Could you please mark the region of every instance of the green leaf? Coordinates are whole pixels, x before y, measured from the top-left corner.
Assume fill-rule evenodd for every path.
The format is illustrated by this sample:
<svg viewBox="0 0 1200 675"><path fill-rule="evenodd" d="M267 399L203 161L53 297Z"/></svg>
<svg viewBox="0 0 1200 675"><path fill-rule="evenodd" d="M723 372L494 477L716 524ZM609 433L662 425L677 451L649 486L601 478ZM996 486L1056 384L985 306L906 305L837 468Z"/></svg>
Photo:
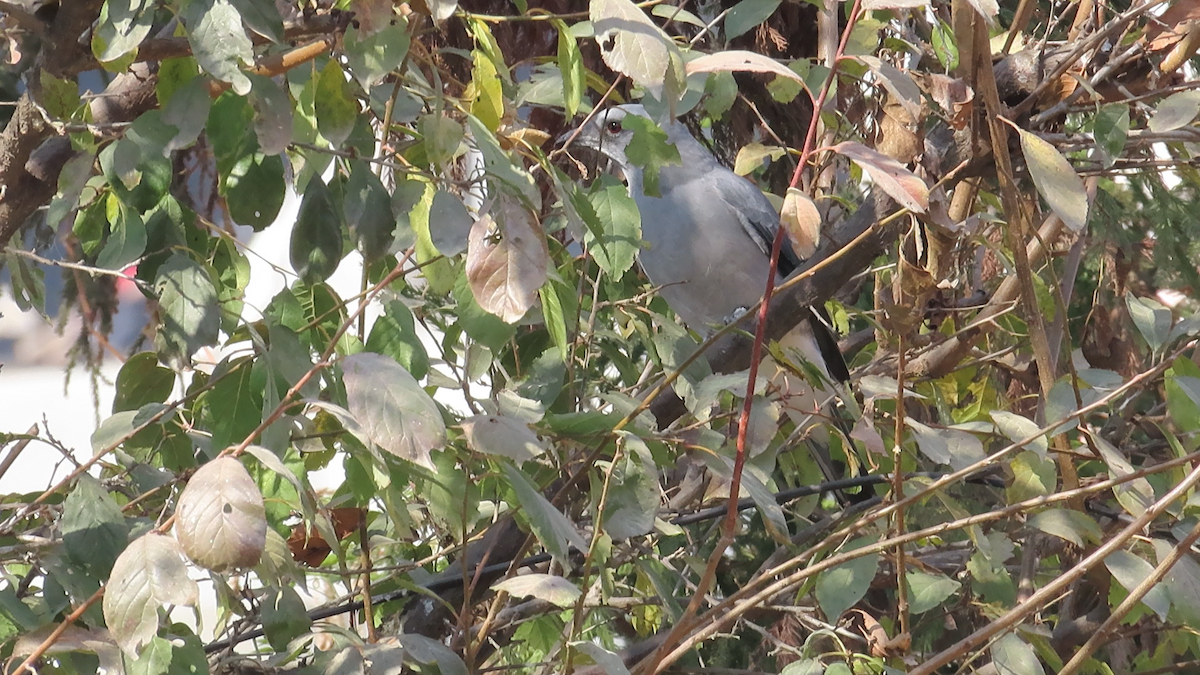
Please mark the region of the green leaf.
<svg viewBox="0 0 1200 675"><path fill-rule="evenodd" d="M30 311L45 312L45 293L44 272L41 268L30 261L13 253L7 253L4 257L7 261L4 267L9 270L12 297L21 312Z"/></svg>
<svg viewBox="0 0 1200 675"><path fill-rule="evenodd" d="M404 651L405 657L413 659L422 664L436 664L439 675L468 675L468 671L460 656L439 641L419 634L402 634L397 638ZM445 0L438 1L451 5L451 12L455 3L449 3Z"/></svg>
<svg viewBox="0 0 1200 675"><path fill-rule="evenodd" d="M336 59L331 59L317 75L314 108L318 131L334 148L339 148L350 135L357 120L359 110L357 101L351 95L344 71Z"/></svg>
<svg viewBox="0 0 1200 675"><path fill-rule="evenodd" d="M1175 613L1185 625L1196 625L1200 620L1200 566L1190 554L1186 554L1179 558L1160 583L1165 587ZM1161 564L1174 548L1172 544L1160 538L1156 538L1152 540L1157 562Z"/></svg>
<svg viewBox="0 0 1200 675"><path fill-rule="evenodd" d="M225 92L212 105L206 127L206 134L217 163L218 173L223 176L227 176L235 165L245 157L255 152L257 143L253 122L254 114L247 97L237 95L231 92Z"/></svg>
<svg viewBox="0 0 1200 675"><path fill-rule="evenodd" d="M150 0L111 0L103 5L97 26L92 38L92 49L97 59L103 63L113 62L132 51L148 36L152 28L156 4Z"/></svg>
<svg viewBox="0 0 1200 675"><path fill-rule="evenodd" d="M470 112L490 130L494 132L498 129L504 113L504 98L500 78L495 63L481 51L476 50L472 52L473 67L472 80L474 95L471 104Z"/></svg>
<svg viewBox="0 0 1200 675"><path fill-rule="evenodd" d="M563 308L562 299L559 294L559 286L552 280L539 289L543 319L547 330L560 357L564 362L568 358L570 346L566 322L566 315Z"/></svg>
<svg viewBox="0 0 1200 675"><path fill-rule="evenodd" d="M342 361L348 408L371 441L386 451L402 459L431 469L435 468L430 458L430 452L442 448L446 442L446 429L439 408L410 373L389 357L368 352L364 352L347 357Z"/></svg>
<svg viewBox="0 0 1200 675"><path fill-rule="evenodd" d="M998 675L1044 675L1044 670L1032 647L1014 633L1006 633L991 645L992 662Z"/></svg>
<svg viewBox="0 0 1200 675"><path fill-rule="evenodd" d="M604 271L614 279L620 279L633 265L641 246L641 218L635 203L624 186L610 177L605 176L598 181L586 200L576 198L572 199L573 204L588 227L584 239L590 253Z"/></svg>
<svg viewBox="0 0 1200 675"><path fill-rule="evenodd" d="M569 644L574 648L585 654L595 662L606 675L629 675L629 671L620 656L598 644L588 641L577 641Z"/></svg>
<svg viewBox="0 0 1200 675"><path fill-rule="evenodd" d="M175 383L175 376L174 372L159 365L157 357L153 352L142 352L132 356L122 365L115 382L115 394L111 413L136 410L149 403L164 403L170 395Z"/></svg>
<svg viewBox="0 0 1200 675"><path fill-rule="evenodd" d="M1130 108L1128 104L1120 103L1110 103L1100 107L1094 119L1093 132L1097 145L1102 152L1102 161L1105 168L1111 167L1117 158L1121 156L1125 146L1128 134L1130 121Z"/></svg>
<svg viewBox="0 0 1200 675"><path fill-rule="evenodd" d="M128 528L118 505L95 478L84 473L76 481L63 503L63 513L60 525L64 549L70 559L96 579L108 579L115 562L128 543Z"/></svg>
<svg viewBox="0 0 1200 675"><path fill-rule="evenodd" d="M226 198L230 216L236 223L249 226L256 232L261 231L275 221L285 200L287 191L283 161L280 155L267 155L256 153L244 157L233 166L225 180L223 192Z"/></svg>
<svg viewBox="0 0 1200 675"><path fill-rule="evenodd" d="M391 197L380 180L365 162L355 160L350 162L351 172L343 204L345 220L349 226L350 233L363 257L369 263L376 261L389 252L396 224L391 204Z"/></svg>
<svg viewBox="0 0 1200 675"><path fill-rule="evenodd" d="M1148 480L1142 477L1114 486L1113 491L1118 501L1126 511L1135 517L1140 517L1155 501L1154 489ZM1135 470L1124 454L1099 434L1088 432L1113 478L1132 474Z"/></svg>
<svg viewBox="0 0 1200 675"><path fill-rule="evenodd" d="M1108 570L1126 591L1131 592L1150 576L1155 568L1151 563L1128 551L1118 549L1103 560ZM1150 589L1142 598L1141 602L1157 614L1162 621L1167 621L1171 603L1167 586L1161 582Z"/></svg>
<svg viewBox="0 0 1200 675"><path fill-rule="evenodd" d="M161 121L179 130L176 134L162 149L162 154L167 157L176 150L190 146L204 129L213 103L205 78L194 77L187 82L176 88L164 108Z"/></svg>
<svg viewBox="0 0 1200 675"><path fill-rule="evenodd" d="M103 601L103 616L115 640L128 657L136 656L142 644L151 643L134 665L134 671L147 665L148 661L160 659L164 669L151 672L177 672L182 669L168 671L164 667L173 660L169 642L165 648L155 636L159 623L158 611L164 604L195 605L198 598L198 586L188 575L180 547L174 537L150 532L132 541L113 567ZM203 664L203 652L197 640L194 645ZM189 655L184 654L180 661L189 660Z"/></svg>
<svg viewBox="0 0 1200 675"><path fill-rule="evenodd" d="M1190 431L1200 429L1200 377L1190 374L1197 368L1181 356L1168 372L1165 381L1168 411L1172 420L1183 429Z"/></svg>
<svg viewBox="0 0 1200 675"><path fill-rule="evenodd" d="M875 576L878 566L879 554L870 554L848 562L823 572L817 578L815 591L818 602L827 619L832 622L837 620L845 611L859 602L865 594ZM851 551L874 543L874 538L864 537L852 541L844 548L843 552Z"/></svg>
<svg viewBox="0 0 1200 675"><path fill-rule="evenodd" d="M494 134L478 119L473 116L467 116L467 122L476 148L483 157L484 168L488 177L497 179L524 199L529 207L537 211L541 202L541 194L531 174L523 168L523 162L512 157L501 148Z"/></svg>
<svg viewBox="0 0 1200 675"><path fill-rule="evenodd" d="M203 646L195 635L188 634L182 641L177 638L170 640L155 636L148 644L138 659L128 663L128 675L201 675L209 672Z"/></svg>
<svg viewBox="0 0 1200 675"><path fill-rule="evenodd" d="M1014 443L1023 441L1028 438L1035 437L1023 447L1034 452L1040 457L1045 459L1048 452L1048 442L1044 434L1038 436L1039 428L1031 419L1006 411L992 410L990 415L1001 433Z"/></svg>
<svg viewBox="0 0 1200 675"><path fill-rule="evenodd" d="M1057 469L1053 460L1039 455L1031 451L1022 451L1011 461L1010 466L1014 475L1013 482L1007 487L1007 495L1010 502L1016 502L1050 494L1055 491L1057 480Z"/></svg>
<svg viewBox="0 0 1200 675"><path fill-rule="evenodd" d="M444 256L455 256L466 250L472 225L475 219L471 217L461 199L445 190L438 190L433 197L429 215L429 222L431 242Z"/></svg>
<svg viewBox="0 0 1200 675"><path fill-rule="evenodd" d="M464 134L462 125L455 121L445 114L436 112L421 117L416 128L424 140L424 146L429 165L439 167L458 155L462 145Z"/></svg>
<svg viewBox="0 0 1200 675"><path fill-rule="evenodd" d="M261 413L263 393L263 379L253 377L253 370L248 359L221 363L213 374L214 382L212 392L207 396L208 426L212 434L212 446L218 451L240 442L259 425L263 417Z"/></svg>
<svg viewBox="0 0 1200 675"><path fill-rule="evenodd" d="M1098 543L1102 537L1099 527L1092 518L1083 512L1066 509L1051 508L1039 512L1030 518L1029 525L1049 534L1055 535L1076 545L1082 547L1085 542Z"/></svg>
<svg viewBox="0 0 1200 675"><path fill-rule="evenodd" d="M481 414L464 419L461 424L468 446L472 451L494 456L506 457L520 463L530 460L544 453L545 447L535 433L526 422L518 418L499 414Z"/></svg>
<svg viewBox="0 0 1200 675"><path fill-rule="evenodd" d="M680 53L673 41L630 0L590 0L589 13L603 60L613 70L628 76L637 84L645 88L657 99L662 99L664 88L671 82L682 82L684 78Z"/></svg>
<svg viewBox="0 0 1200 675"><path fill-rule="evenodd" d="M410 43L406 20L400 17L396 22L367 37L360 39L360 32L352 28L346 32L344 46L348 64L351 71L362 87L367 90L384 79L391 72L401 65L409 49Z"/></svg>
<svg viewBox="0 0 1200 675"><path fill-rule="evenodd" d="M705 85L706 98L704 104L706 112L715 119L721 119L732 107L736 100L738 92L738 87L733 71L718 71L710 74ZM786 82L786 78L776 77L775 82ZM799 93L798 87L795 94Z"/></svg>
<svg viewBox="0 0 1200 675"><path fill-rule="evenodd" d="M557 61L561 75L562 81L563 100L567 118L573 118L578 111L584 93L586 89L586 72L584 67L581 53L576 39L570 32L566 25L560 21L555 21L558 32Z"/></svg>
<svg viewBox="0 0 1200 675"><path fill-rule="evenodd" d="M70 119L79 108L80 104L79 86L74 80L60 79L47 71L43 71L40 76L40 83L42 88L40 102L48 114L53 117L65 120Z"/></svg>
<svg viewBox="0 0 1200 675"><path fill-rule="evenodd" d="M276 155L286 150L292 142L294 122L292 101L285 90L270 78L252 73L247 75L253 83L249 99L254 111L254 130L261 152L266 155Z"/></svg>
<svg viewBox="0 0 1200 675"><path fill-rule="evenodd" d="M638 115L627 115L622 122L622 127L632 127L633 136L626 149L627 158L633 165L643 169L643 191L647 196L660 197L659 172L663 166L682 164L679 152L675 145L669 142L666 132L651 120Z"/></svg>
<svg viewBox="0 0 1200 675"><path fill-rule="evenodd" d="M968 432L956 429L936 429L925 425L911 418L906 418L906 423L912 431L918 447L925 456L939 464L949 464L954 470L960 470L985 458L986 454L981 441L974 435Z"/></svg>
<svg viewBox="0 0 1200 675"><path fill-rule="evenodd" d="M582 552L588 549L587 544L567 517L549 502L527 476L517 468L506 462L501 462L501 469L515 493L517 501L535 536L560 565L571 568L569 553L571 545Z"/></svg>
<svg viewBox="0 0 1200 675"><path fill-rule="evenodd" d="M1151 349L1156 352L1164 345L1170 332L1173 320L1171 310L1151 298L1136 297L1131 293L1127 293L1125 299L1131 318Z"/></svg>
<svg viewBox="0 0 1200 675"><path fill-rule="evenodd" d="M159 267L154 288L158 297L160 325L155 337L155 347L163 361L169 363L185 363L198 348L216 343L219 336L220 321L216 290L206 270L183 254L174 254Z"/></svg>
<svg viewBox="0 0 1200 675"><path fill-rule="evenodd" d="M616 542L652 532L658 511L661 491L658 480L658 470L649 449L643 440L622 430L618 435L618 441L624 449L612 474L604 517L604 529Z"/></svg>
<svg viewBox="0 0 1200 675"><path fill-rule="evenodd" d="M427 494L430 515L457 540L461 539L465 526L469 534L471 525L477 517L481 498L479 485L464 469L459 467L453 452L438 452L430 456L436 468L422 489Z"/></svg>
<svg viewBox="0 0 1200 675"><path fill-rule="evenodd" d="M305 605L295 590L288 585L272 590L262 603L262 618L263 630L272 648L279 652L285 651L292 640L307 633L313 624L307 613Z"/></svg>
<svg viewBox="0 0 1200 675"><path fill-rule="evenodd" d="M943 21L939 19L933 27L933 32L931 38L931 43L938 61L948 72L957 69L959 61L958 49L954 37L952 28Z"/></svg>
<svg viewBox="0 0 1200 675"><path fill-rule="evenodd" d="M290 263L302 280L310 284L325 280L337 269L343 254L340 215L334 205L329 189L319 177L313 177L306 188L300 205L296 223L293 229L290 242Z"/></svg>
<svg viewBox="0 0 1200 675"><path fill-rule="evenodd" d="M76 155L67 161L59 175L58 182L58 193L49 206L46 213L46 221L49 226L56 227L78 206L80 198L85 187L92 174L95 157L91 152L84 152Z"/></svg>
<svg viewBox="0 0 1200 675"><path fill-rule="evenodd" d="M418 380L423 379L428 371L429 363L427 353L416 332L414 319L410 310L400 301L395 300L385 303L383 313L375 322L367 339L366 349L392 358L409 372Z"/></svg>
<svg viewBox="0 0 1200 675"><path fill-rule="evenodd" d="M726 40L731 40L745 33L760 24L771 16L781 4L781 0L743 0L732 7L727 14L724 22L725 36Z"/></svg>
<svg viewBox="0 0 1200 675"><path fill-rule="evenodd" d="M192 0L182 12L181 18L188 29L188 39L197 63L203 70L219 80L230 84L234 92L241 96L247 95L252 87L250 81L240 67L241 63L252 64L254 59L252 42L245 32L239 12L229 0Z"/></svg>
<svg viewBox="0 0 1200 675"><path fill-rule="evenodd" d="M914 571L906 573L906 579L909 586L909 595L910 611L917 614L923 613L939 606L948 598L961 588L961 583L941 574L931 574L920 571Z"/></svg>
<svg viewBox="0 0 1200 675"><path fill-rule="evenodd" d="M452 293L454 299L457 303L456 314L459 326L474 340L486 346L494 352L499 352L516 333L516 326L508 323L499 317L486 311L477 303L471 290L465 272L459 272Z"/></svg>
<svg viewBox="0 0 1200 675"><path fill-rule="evenodd" d="M276 43L281 43L285 40L283 21L276 3L272 0L229 0L237 10L246 26L250 29Z"/></svg>

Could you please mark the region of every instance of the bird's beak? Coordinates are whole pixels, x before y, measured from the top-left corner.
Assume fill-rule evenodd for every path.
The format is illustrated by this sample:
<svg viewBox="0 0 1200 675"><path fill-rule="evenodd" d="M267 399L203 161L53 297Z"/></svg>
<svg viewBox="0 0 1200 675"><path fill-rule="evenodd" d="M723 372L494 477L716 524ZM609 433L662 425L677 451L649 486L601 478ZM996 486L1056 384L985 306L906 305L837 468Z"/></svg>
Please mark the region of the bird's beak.
<svg viewBox="0 0 1200 675"><path fill-rule="evenodd" d="M578 148L582 147L594 150L598 150L600 145L598 135L593 124L589 124L584 126L577 126L568 130L559 136L556 140L556 148L565 148L569 145Z"/></svg>

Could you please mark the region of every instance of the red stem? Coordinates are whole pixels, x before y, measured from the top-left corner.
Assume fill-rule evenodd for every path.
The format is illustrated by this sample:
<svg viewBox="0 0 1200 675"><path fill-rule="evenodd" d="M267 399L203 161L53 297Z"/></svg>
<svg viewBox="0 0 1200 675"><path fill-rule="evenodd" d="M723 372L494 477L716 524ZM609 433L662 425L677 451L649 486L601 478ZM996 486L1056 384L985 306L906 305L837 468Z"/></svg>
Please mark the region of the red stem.
<svg viewBox="0 0 1200 675"><path fill-rule="evenodd" d="M746 454L745 449L754 390L762 353L768 308L775 286L778 265L784 234L782 223L776 232L771 251L769 271L762 303L759 309L747 382L746 394L739 419L735 461L732 474L727 512L723 524L724 533L730 534L734 532L742 473L744 468ZM851 10L828 75L816 100L800 158L789 185L790 190L798 185L802 172L812 152L821 112L833 82L837 75L837 67L842 57L850 35L860 12L861 0L855 0Z"/></svg>

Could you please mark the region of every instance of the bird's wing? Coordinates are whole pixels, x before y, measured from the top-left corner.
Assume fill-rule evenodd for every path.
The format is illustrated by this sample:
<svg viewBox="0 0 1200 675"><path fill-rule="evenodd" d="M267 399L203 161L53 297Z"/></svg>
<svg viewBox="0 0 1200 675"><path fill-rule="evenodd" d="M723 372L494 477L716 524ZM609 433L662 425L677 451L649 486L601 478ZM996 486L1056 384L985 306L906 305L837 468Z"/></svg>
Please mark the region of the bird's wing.
<svg viewBox="0 0 1200 675"><path fill-rule="evenodd" d="M779 224L779 218L770 202L753 183L731 172L726 176L714 176L715 180L711 181L723 201L736 215L746 234L752 238L764 255L769 256ZM778 267L781 276L786 277L800 265L800 261L789 241L785 236L783 242Z"/></svg>
<svg viewBox="0 0 1200 675"><path fill-rule="evenodd" d="M751 237L768 258L779 226L779 218L771 204L756 186L733 173L710 182L715 185L720 197L736 215L746 234ZM850 381L848 367L838 347L836 334L831 319L823 306L811 306L808 320L813 338L824 361L825 368L829 376L839 382ZM784 236L778 266L779 275L787 278L801 263L788 238ZM739 210L734 204L743 205Z"/></svg>

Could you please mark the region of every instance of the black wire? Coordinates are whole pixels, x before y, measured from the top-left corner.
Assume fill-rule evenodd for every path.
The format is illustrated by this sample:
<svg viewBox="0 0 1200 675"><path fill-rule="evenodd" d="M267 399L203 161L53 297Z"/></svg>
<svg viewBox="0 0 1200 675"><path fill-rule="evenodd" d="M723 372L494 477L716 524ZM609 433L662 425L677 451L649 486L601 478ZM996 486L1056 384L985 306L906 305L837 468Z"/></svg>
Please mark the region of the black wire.
<svg viewBox="0 0 1200 675"><path fill-rule="evenodd" d="M781 504L802 497L850 488L863 487L891 482L891 476L877 474L849 478L812 485L802 486L774 493L776 503ZM727 506L721 505L677 516L669 521L674 525L683 526L720 518L727 512ZM339 605L311 610L307 613L309 618L314 621L364 609L363 600L356 600ZM264 629L258 628L225 640L215 641L205 646L206 654L223 650L238 643L265 636ZM407 587L371 596L372 606L404 598L416 592ZM424 586L425 590L436 594L462 584L462 576L434 580ZM512 562L499 562L484 567L477 571L472 570L470 574L482 576L504 572L512 566ZM1003 487L1003 481L998 477L984 472L966 480L994 487ZM525 558L515 564L518 569L551 561L552 557L548 552ZM912 472L904 476L938 479L947 474L943 472ZM756 502L748 498L739 501L737 508L741 511L753 508ZM573 554L583 553L572 549Z"/></svg>

